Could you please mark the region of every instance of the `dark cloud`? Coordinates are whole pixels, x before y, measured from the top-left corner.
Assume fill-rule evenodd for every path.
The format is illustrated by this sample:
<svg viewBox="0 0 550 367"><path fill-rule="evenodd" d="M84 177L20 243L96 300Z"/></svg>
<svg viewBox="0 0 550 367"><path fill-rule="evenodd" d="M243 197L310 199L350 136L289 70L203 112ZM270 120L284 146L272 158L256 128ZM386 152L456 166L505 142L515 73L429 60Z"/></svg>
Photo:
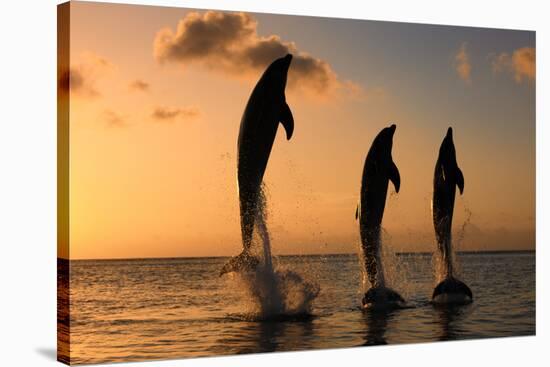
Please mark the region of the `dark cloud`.
<svg viewBox="0 0 550 367"><path fill-rule="evenodd" d="M138 79L132 81L129 86L131 90L142 91L147 92L145 91L149 91L150 87L150 84L142 80Z"/></svg>
<svg viewBox="0 0 550 367"><path fill-rule="evenodd" d="M58 91L59 91L63 93L68 93L70 89L70 74L71 74L69 69L64 69L58 76Z"/></svg>
<svg viewBox="0 0 550 367"><path fill-rule="evenodd" d="M116 112L112 110L105 110L103 114L104 119L109 127L126 127L127 125L125 118Z"/></svg>
<svg viewBox="0 0 550 367"><path fill-rule="evenodd" d="M96 89L91 81L87 80L79 69L74 68L64 71L60 77L58 82L58 86L62 91L67 93L70 91L77 96L98 97L100 94Z"/></svg>
<svg viewBox="0 0 550 367"><path fill-rule="evenodd" d="M256 32L256 24L250 15L242 13L228 13L209 11L202 15L196 12L191 12L179 22L175 33L167 27L158 32L155 41L155 55L160 61L173 60L180 61L198 59L216 54L221 55L229 53L229 48L233 46L238 47L241 40L252 38Z"/></svg>
<svg viewBox="0 0 550 367"><path fill-rule="evenodd" d="M63 92L71 92L74 96L91 98L100 96L100 92L96 89L96 82L107 74L111 70L113 69L113 65L104 58L92 53L85 53L80 56L80 61L67 70L63 71L60 76L58 82L58 88Z"/></svg>
<svg viewBox="0 0 550 367"><path fill-rule="evenodd" d="M157 34L154 41L154 56L160 62L176 62L186 64L198 64L209 69L221 71L235 75L256 75L274 60L289 53L294 55L289 74L289 87L301 88L319 95L324 95L339 90L348 90L353 83L340 81L330 65L325 61L298 50L295 44L291 42L284 42L279 36L275 35L264 37L257 34L257 22L251 15L244 13L228 13L216 11L209 11L204 13L191 12L180 20L175 31L170 28L161 29ZM361 88L356 86L350 90L355 92Z"/></svg>
<svg viewBox="0 0 550 367"><path fill-rule="evenodd" d="M169 122L173 121L177 118L187 119L191 119L195 118L199 116L200 112L196 107L173 108L171 107L156 107L153 111L151 116L157 121L164 121Z"/></svg>
<svg viewBox="0 0 550 367"><path fill-rule="evenodd" d="M84 79L80 71L76 70L72 70L68 72L70 73L69 78L70 87L75 90L79 90L83 88L84 84Z"/></svg>

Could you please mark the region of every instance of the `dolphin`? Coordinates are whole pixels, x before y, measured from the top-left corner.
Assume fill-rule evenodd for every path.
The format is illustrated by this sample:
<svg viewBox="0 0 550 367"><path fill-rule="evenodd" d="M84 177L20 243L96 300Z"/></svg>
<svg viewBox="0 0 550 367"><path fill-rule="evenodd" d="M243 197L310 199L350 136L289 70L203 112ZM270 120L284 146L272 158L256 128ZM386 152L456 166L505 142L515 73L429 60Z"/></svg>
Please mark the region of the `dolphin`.
<svg viewBox="0 0 550 367"><path fill-rule="evenodd" d="M242 116L237 146L238 151L237 172L239 195L241 230L243 249L241 254L231 259L222 269L220 275L234 271L254 269L260 261L250 253L254 226L259 206L261 186L264 174L277 131L279 122L284 126L287 140L292 138L294 127L294 121L292 113L286 101L285 92L288 71L292 58L292 54L287 55L272 62L265 71L253 90Z"/></svg>
<svg viewBox="0 0 550 367"><path fill-rule="evenodd" d="M451 234L456 188L457 186L462 196L464 189L464 176L457 163L455 147L453 141L453 129L449 127L441 145L438 158L435 167L433 186L432 214L437 243L437 248L444 264L444 275L445 279L436 286L433 292L432 299L435 303L469 303L474 299L471 291L468 286L461 281L455 278L453 274L453 267Z"/></svg>
<svg viewBox="0 0 550 367"><path fill-rule="evenodd" d="M393 142L393 136L397 126L393 124L381 130L374 140L367 155L364 165L361 186L360 199L355 216L359 221L360 233L364 258L364 265L371 287L364 297L362 301L364 307L376 305L387 305L404 303L403 298L396 292L386 287L380 253L380 244L381 224L384 211L389 181L393 182L396 192L400 191L400 175L398 169L393 161L391 153Z"/></svg>

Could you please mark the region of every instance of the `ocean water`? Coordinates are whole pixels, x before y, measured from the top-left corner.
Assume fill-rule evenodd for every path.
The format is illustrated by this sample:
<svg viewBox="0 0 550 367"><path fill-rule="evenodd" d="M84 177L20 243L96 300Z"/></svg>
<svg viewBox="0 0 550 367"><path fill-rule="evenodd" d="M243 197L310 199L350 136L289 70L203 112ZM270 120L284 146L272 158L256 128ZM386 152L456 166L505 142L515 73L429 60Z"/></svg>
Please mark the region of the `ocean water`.
<svg viewBox="0 0 550 367"><path fill-rule="evenodd" d="M281 316L266 314L251 292L251 284L236 275L219 277L218 272L228 258L193 258L118 260L70 260L70 316L58 320L65 332L70 319L70 360L75 364L148 360L279 351L288 351L451 340L529 335L535 335L535 252L467 253L457 255L461 277L473 291L474 301L471 305L451 308L437 308L429 303L435 280L431 254L402 254L394 258L389 278L390 285L405 297L410 308L391 311L366 311L359 308L362 295L361 274L357 255L301 256L284 256L275 258L275 267L281 271L290 270L301 276L302 281L315 288L305 308ZM304 303L302 292L287 289L289 302ZM68 266L66 261L57 266Z"/></svg>

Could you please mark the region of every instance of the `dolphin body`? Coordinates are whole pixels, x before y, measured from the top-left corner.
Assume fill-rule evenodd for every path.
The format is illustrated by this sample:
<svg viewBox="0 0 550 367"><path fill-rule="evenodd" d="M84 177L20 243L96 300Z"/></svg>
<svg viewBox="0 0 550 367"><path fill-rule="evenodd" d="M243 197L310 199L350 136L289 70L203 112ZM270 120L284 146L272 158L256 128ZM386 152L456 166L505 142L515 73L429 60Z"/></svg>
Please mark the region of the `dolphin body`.
<svg viewBox="0 0 550 367"><path fill-rule="evenodd" d="M384 274L380 254L380 244L381 224L385 207L388 185L391 179L397 193L400 188L400 175L391 155L394 133L397 125L393 124L389 127L385 128L376 136L368 153L364 164L361 187L360 202L356 211L356 219L359 219L360 233L364 258L365 269L372 287L365 294L362 301L364 307L384 307L404 303L403 298L395 291L385 286Z"/></svg>
<svg viewBox="0 0 550 367"><path fill-rule="evenodd" d="M294 128L294 122L291 110L286 102L285 91L288 70L292 59L292 54L287 55L272 62L263 74L253 90L242 116L238 140L238 151L237 174L239 193L241 229L243 248L241 254L231 259L222 269L220 275L234 271L254 269L259 262L257 258L250 254L254 225L259 206L261 186L264 174L279 124L281 122L286 132L287 141L291 139Z"/></svg>
<svg viewBox="0 0 550 367"><path fill-rule="evenodd" d="M456 186L458 186L461 195L464 189L464 179L463 174L457 164L455 147L453 141L453 132L450 126L441 145L435 168L433 186L433 191L432 212L438 250L444 263L445 279L436 286L433 292L432 299L435 303L469 303L474 299L471 291L467 285L453 276L453 264L451 242L452 219L453 215L455 198Z"/></svg>

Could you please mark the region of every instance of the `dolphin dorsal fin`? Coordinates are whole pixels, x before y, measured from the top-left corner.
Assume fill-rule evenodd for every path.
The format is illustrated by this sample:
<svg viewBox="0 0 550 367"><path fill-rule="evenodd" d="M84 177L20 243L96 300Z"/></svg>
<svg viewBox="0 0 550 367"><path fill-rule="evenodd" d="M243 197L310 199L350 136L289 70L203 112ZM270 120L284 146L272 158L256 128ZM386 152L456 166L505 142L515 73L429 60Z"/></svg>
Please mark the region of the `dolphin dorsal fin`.
<svg viewBox="0 0 550 367"><path fill-rule="evenodd" d="M456 168L456 183L462 196L464 189L464 177L462 172L458 166Z"/></svg>
<svg viewBox="0 0 550 367"><path fill-rule="evenodd" d="M389 178L392 182L395 188L395 191L398 193L400 189L400 175L397 167L393 161L392 161L389 168Z"/></svg>
<svg viewBox="0 0 550 367"><path fill-rule="evenodd" d="M294 126L294 121L292 113L287 103L285 102L284 102L281 108L280 115L279 119L284 128L286 132L287 140L290 140L293 134Z"/></svg>

